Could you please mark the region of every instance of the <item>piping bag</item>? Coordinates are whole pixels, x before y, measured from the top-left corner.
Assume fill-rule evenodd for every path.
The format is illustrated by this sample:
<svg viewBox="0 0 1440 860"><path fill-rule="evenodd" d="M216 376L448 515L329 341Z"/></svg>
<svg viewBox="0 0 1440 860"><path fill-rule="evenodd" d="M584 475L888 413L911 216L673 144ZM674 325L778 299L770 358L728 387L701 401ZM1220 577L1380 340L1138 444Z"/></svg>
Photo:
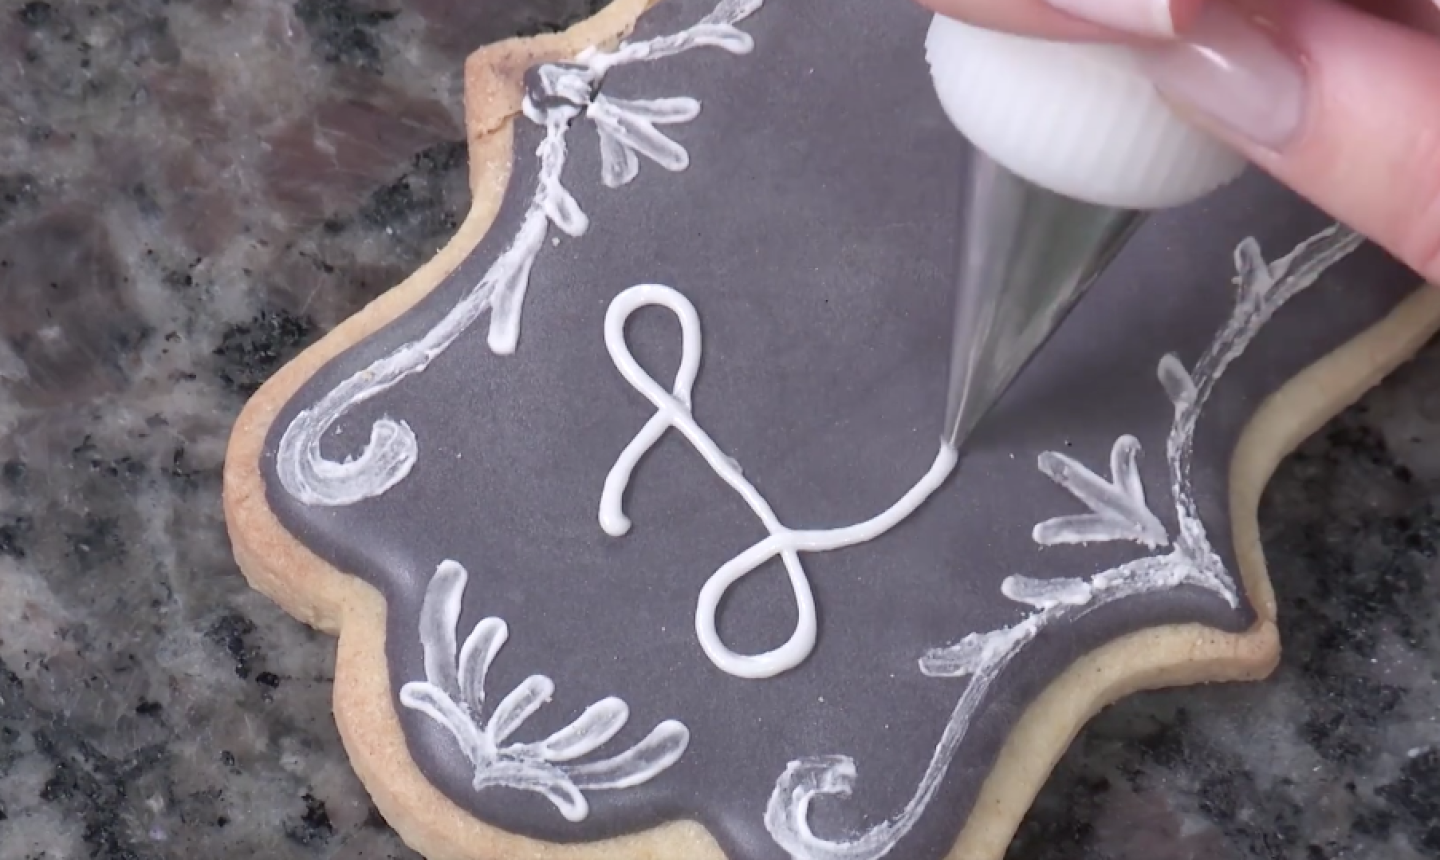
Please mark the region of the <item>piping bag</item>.
<svg viewBox="0 0 1440 860"><path fill-rule="evenodd" d="M958 449L1151 212L1191 203L1240 176L1246 164L1241 157L1173 112L1142 73L1136 48L1115 45L1059 43L991 31L937 15L927 36L926 52L936 93L946 114L971 152L966 180L944 441Z"/></svg>

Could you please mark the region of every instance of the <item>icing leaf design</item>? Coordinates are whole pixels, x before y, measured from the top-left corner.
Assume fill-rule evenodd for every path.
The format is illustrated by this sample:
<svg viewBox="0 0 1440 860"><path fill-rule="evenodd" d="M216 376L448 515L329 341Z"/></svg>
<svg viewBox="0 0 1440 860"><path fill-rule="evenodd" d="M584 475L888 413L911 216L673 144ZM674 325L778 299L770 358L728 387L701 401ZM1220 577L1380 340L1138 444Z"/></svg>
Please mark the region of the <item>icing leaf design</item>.
<svg viewBox="0 0 1440 860"><path fill-rule="evenodd" d="M487 344L495 355L511 355L518 347L523 307L535 262L547 243L551 224L573 239L588 233L590 218L562 182L567 159L566 135L576 118L590 117L601 135L603 182L614 189L632 180L639 170L637 152L670 170L682 170L689 164L689 153L654 127L686 121L698 115L699 103L690 97L631 101L603 97L597 92L606 74L619 66L668 58L696 48L713 47L738 55L753 51L753 39L734 25L760 10L764 0L720 0L710 12L688 29L647 40L623 42L613 50L586 49L571 62L545 64L535 69L536 92L526 93L521 113L546 132L536 151L539 164L534 193L510 244L434 327L350 376L289 422L276 451L276 474L285 491L302 504L318 507L350 506L382 495L407 478L420 456L417 433L404 421L384 415L371 426L365 446L337 460L323 453L321 444L346 414L424 370L487 312L490 316Z"/></svg>
<svg viewBox="0 0 1440 860"><path fill-rule="evenodd" d="M1023 624L981 633L971 633L955 644L942 649L933 650L922 657L920 663L922 673L930 677L961 678L976 674L995 662L997 656L1016 650L1018 646L1031 639L1037 631L1034 625Z"/></svg>
<svg viewBox="0 0 1440 860"><path fill-rule="evenodd" d="M1177 410L1190 408L1194 405L1197 395L1197 389L1189 372L1177 357L1168 353L1160 361L1157 374L1159 381Z"/></svg>
<svg viewBox="0 0 1440 860"><path fill-rule="evenodd" d="M1169 543L1165 527L1148 508L1138 465L1141 446L1136 437L1125 435L1117 439L1112 448L1110 461L1111 478L1108 482L1071 457L1052 451L1043 452L1037 460L1040 471L1087 506L1092 513L1054 518L1036 525L1032 533L1033 540L1043 545L1076 544L1105 541L1128 540L1154 549Z"/></svg>
<svg viewBox="0 0 1440 860"><path fill-rule="evenodd" d="M716 47L735 54L749 53L753 48L753 39L749 34L729 24L716 24L702 23L691 29L692 38L695 44ZM749 4L757 8L759 4Z"/></svg>
<svg viewBox="0 0 1440 860"><path fill-rule="evenodd" d="M466 700L478 706L484 703L484 682L490 666L508 638L508 626L498 618L485 618L475 626L466 640L460 656L459 677L463 686L461 691ZM450 621L452 625L458 624L458 617Z"/></svg>
<svg viewBox="0 0 1440 860"><path fill-rule="evenodd" d="M629 721L629 707L624 701L610 696L591 705L573 721L539 742L510 742L511 737L554 696L554 681L544 675L531 675L501 699L487 719L484 715L485 681L489 668L509 637L506 622L489 616L475 625L456 655L457 629L469 573L458 562L447 560L438 565L422 600L419 629L426 680L406 683L399 692L402 705L435 721L452 736L473 769L472 788L505 787L539 794L549 800L567 821L578 822L589 816L589 803L583 792L629 788L653 780L680 759L688 745L689 731L680 721L663 720L641 742L612 756L587 763L571 764L612 740Z"/></svg>
<svg viewBox="0 0 1440 860"><path fill-rule="evenodd" d="M717 47L737 55L750 53L754 46L753 38L733 25L751 16L761 8L765 0L720 0L716 7L693 26L683 31L641 42L625 42L612 51L606 52L593 48L586 49L576 58L576 62L585 64L596 76L602 76L616 66L644 60L655 60L681 53L697 47Z"/></svg>
<svg viewBox="0 0 1440 860"><path fill-rule="evenodd" d="M654 127L658 124L673 124L687 122L699 115L700 103L693 98L672 98L643 101L620 100L599 95L589 105L585 114L595 125L599 137L602 160L602 181L607 187L617 188L629 183L639 174L639 155L644 155L666 170L674 172L684 170L689 164L689 153Z"/></svg>
<svg viewBox="0 0 1440 860"><path fill-rule="evenodd" d="M446 729L457 742L466 758L472 762L480 761L489 755L482 734L466 714L463 708L435 685L408 685L401 693L401 699L405 706L423 713Z"/></svg>
<svg viewBox="0 0 1440 860"><path fill-rule="evenodd" d="M576 784L587 790L604 790L629 788L649 780L647 775L654 769L667 767L682 754L688 739L688 732L679 721L667 720L657 725L645 739L631 748L608 759L592 763L574 766L569 772Z"/></svg>
<svg viewBox="0 0 1440 860"><path fill-rule="evenodd" d="M1276 311L1364 242L1359 234L1335 224L1272 264L1266 264L1254 239L1244 240L1234 255L1240 288L1232 313L1190 372L1173 355L1161 359L1159 373L1176 410L1167 438L1167 462L1179 529L1170 552L1135 559L1085 579L1038 580L1011 576L1002 585L1003 594L1032 610L1012 626L969 634L951 645L930 650L919 659L920 672L930 677L965 680L965 685L914 795L898 814L862 832L831 840L815 832L809 818L815 798L848 796L856 777L855 763L846 756L816 756L791 762L776 782L767 806L765 824L773 839L797 860L877 860L890 854L931 804L975 716L980 713L996 680L1030 642L1055 625L1072 622L1104 606L1127 599L1186 586L1201 589L1234 607L1239 599L1236 584L1211 545L1193 499L1190 472L1195 426L1208 398L1229 365L1241 355ZM1133 447L1122 438L1112 454L1112 481L1105 482L1068 458L1044 461L1064 466L1069 484L1079 483L1085 494L1073 493L1095 509L1094 499L1128 508L1135 498L1130 472Z"/></svg>
<svg viewBox="0 0 1440 860"><path fill-rule="evenodd" d="M546 134L536 151L541 163L537 194L527 210L516 237L485 274L480 281L491 314L487 343L493 353L500 355L512 355L519 341L521 311L534 265L545 244L551 222L562 228L588 228L589 221L560 181L566 157L564 134L576 109L566 105L538 113L536 119L546 127Z"/></svg>
<svg viewBox="0 0 1440 860"><path fill-rule="evenodd" d="M1237 246L1234 256L1237 272L1235 283L1239 290L1241 304L1258 301L1273 288L1276 282L1276 274L1264 258L1258 243L1251 238Z"/></svg>
<svg viewBox="0 0 1440 860"><path fill-rule="evenodd" d="M594 751L614 737L623 727L628 720L628 705L618 698L610 697L593 704L573 722L541 743L542 753L548 761L569 761Z"/></svg>
<svg viewBox="0 0 1440 860"><path fill-rule="evenodd" d="M555 226L571 237L577 238L587 233L590 221L588 217L571 194L556 177L550 183L548 190L541 202L546 216Z"/></svg>
<svg viewBox="0 0 1440 860"><path fill-rule="evenodd" d="M1094 589L1084 580L1071 578L1046 580L1017 576L1011 576L1002 583L1002 594L1011 600L1042 611L1059 605L1082 605L1090 600Z"/></svg>
<svg viewBox="0 0 1440 860"><path fill-rule="evenodd" d="M427 679L447 694L459 694L457 666L455 661L456 645L456 633L461 607L461 598L466 584L466 572L459 564L446 563L438 566L422 601L419 636L422 646L423 662Z"/></svg>

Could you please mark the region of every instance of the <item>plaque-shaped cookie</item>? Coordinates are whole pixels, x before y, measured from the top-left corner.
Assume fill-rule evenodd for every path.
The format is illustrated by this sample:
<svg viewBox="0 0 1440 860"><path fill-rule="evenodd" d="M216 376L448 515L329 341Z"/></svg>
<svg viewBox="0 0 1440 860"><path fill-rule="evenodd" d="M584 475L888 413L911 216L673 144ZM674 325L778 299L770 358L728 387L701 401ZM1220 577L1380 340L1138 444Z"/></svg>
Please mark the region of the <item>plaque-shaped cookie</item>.
<svg viewBox="0 0 1440 860"><path fill-rule="evenodd" d="M226 506L237 556L248 579L300 619L339 636L335 713L351 758L384 815L428 858L624 860L996 860L1068 741L1099 708L1139 688L1264 677L1279 648L1254 515L1259 491L1283 454L1413 352L1440 323L1440 302L1404 269L1261 176L1249 176L1201 203L1151 219L959 454L940 442L965 156L931 89L923 48L930 15L896 0L619 0L567 33L486 47L471 58L466 85L475 207L437 259L288 365L257 394L237 425L226 469Z"/></svg>

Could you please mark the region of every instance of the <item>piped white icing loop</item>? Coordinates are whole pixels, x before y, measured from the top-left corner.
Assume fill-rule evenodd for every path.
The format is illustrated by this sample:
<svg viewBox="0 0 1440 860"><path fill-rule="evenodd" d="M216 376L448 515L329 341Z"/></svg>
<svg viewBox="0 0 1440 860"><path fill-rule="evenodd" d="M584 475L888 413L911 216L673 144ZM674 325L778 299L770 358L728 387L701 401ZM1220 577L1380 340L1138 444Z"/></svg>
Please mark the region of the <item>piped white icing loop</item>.
<svg viewBox="0 0 1440 860"><path fill-rule="evenodd" d="M696 610L696 631L703 651L719 669L737 677L755 679L772 677L798 666L813 650L817 633L817 619L812 589L798 554L837 550L880 537L915 511L942 484L957 464L956 450L943 443L929 471L891 507L870 520L846 527L822 530L793 530L782 524L762 495L692 416L691 402L702 353L700 322L693 304L679 292L664 285L644 284L627 289L611 302L605 320L605 341L609 354L624 378L657 409L618 457L604 484L599 509L600 526L611 536L625 535L632 524L623 511L623 497L637 462L671 427L680 431L717 475L743 498L770 535L720 567L702 587ZM784 567L797 605L798 617L793 633L781 647L756 655L739 655L724 644L716 629L716 615L724 595L737 581L778 555ZM625 323L636 310L651 305L668 308L681 323L682 358L671 390L667 392L635 360L625 339Z"/></svg>
<svg viewBox="0 0 1440 860"><path fill-rule="evenodd" d="M1242 241L1235 254L1240 294L1229 318L1191 372L1172 354L1159 360L1159 377L1176 411L1167 439L1167 458L1179 529L1171 552L1139 558L1084 579L1039 580L1020 576L1007 577L1001 588L1006 597L1034 611L1010 627L968 634L952 646L934 649L920 658L920 670L929 677L967 679L967 684L944 729L913 797L896 816L860 833L833 840L814 833L809 817L815 799L848 796L858 775L855 760L845 755L813 756L790 762L776 783L766 809L765 824L772 837L795 860L878 860L889 855L913 828L936 795L955 756L1000 675L1045 628L1075 621L1105 605L1188 586L1201 589L1236 607L1239 601L1237 586L1210 543L1193 498L1190 475L1195 426L1209 396L1229 365L1240 356L1277 310L1362 244L1362 237L1337 225L1304 242L1283 259L1267 265L1254 239ZM1076 462L1051 453L1040 458L1040 469L1090 506L1095 517L1039 528L1034 536L1041 543L1065 542L1070 538L1162 544L1145 514L1133 461L1139 450L1122 436L1112 453L1113 480L1107 483Z"/></svg>
<svg viewBox="0 0 1440 860"><path fill-rule="evenodd" d="M1010 171L1041 187L1093 204L1147 210L1172 208L1197 200L1240 176L1247 163L1232 149L1177 114L1159 94L1132 47L1092 42L1066 43L1001 32L937 14L926 36L925 50L936 94L947 117L973 145Z"/></svg>
<svg viewBox="0 0 1440 860"><path fill-rule="evenodd" d="M548 64L536 70L543 92L539 100L527 97L522 105L525 117L546 130L537 152L539 167L534 194L511 244L434 328L344 380L290 422L277 449L276 473L285 490L303 504L322 507L347 506L382 495L409 476L419 456L419 442L409 423L386 416L376 421L360 454L338 461L325 457L320 444L344 415L425 369L487 311L491 312L487 344L496 355L511 355L518 346L522 309L534 263L545 245L551 223L574 239L588 232L589 218L561 181L566 163L566 133L575 119L583 115L594 123L601 142L603 184L614 189L637 176L641 154L670 172L686 169L690 157L683 147L663 135L655 126L691 121L699 114L700 102L688 97L624 101L606 97L595 89L606 73L621 65L658 60L709 45L737 55L753 50L753 38L734 26L760 9L764 0L721 0L710 13L686 30L648 40L623 43L612 51L586 49L572 64Z"/></svg>

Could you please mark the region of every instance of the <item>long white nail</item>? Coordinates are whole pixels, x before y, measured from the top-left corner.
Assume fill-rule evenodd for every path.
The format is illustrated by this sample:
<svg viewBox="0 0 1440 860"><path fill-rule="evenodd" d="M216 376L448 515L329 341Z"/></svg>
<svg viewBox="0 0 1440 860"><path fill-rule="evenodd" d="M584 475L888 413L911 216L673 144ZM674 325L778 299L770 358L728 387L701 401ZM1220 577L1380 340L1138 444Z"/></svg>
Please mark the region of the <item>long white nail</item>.
<svg viewBox="0 0 1440 860"><path fill-rule="evenodd" d="M1049 5L1063 12L1099 25L1145 37L1173 38L1176 34L1176 26L1170 0L1045 0Z"/></svg>

